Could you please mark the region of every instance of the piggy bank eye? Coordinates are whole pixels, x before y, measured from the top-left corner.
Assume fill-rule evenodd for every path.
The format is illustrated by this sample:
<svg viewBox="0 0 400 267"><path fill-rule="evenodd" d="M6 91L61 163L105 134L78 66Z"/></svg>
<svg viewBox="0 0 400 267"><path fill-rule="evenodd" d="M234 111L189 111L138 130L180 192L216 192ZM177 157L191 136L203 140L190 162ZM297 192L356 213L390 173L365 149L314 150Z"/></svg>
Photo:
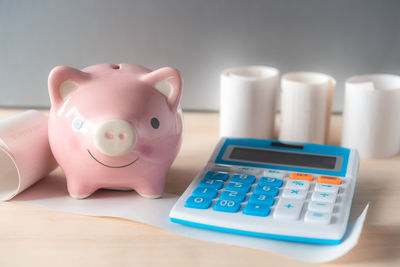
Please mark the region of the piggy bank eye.
<svg viewBox="0 0 400 267"><path fill-rule="evenodd" d="M77 132L82 128L83 124L83 119L79 117L77 117L73 119L72 124L72 129L76 132Z"/></svg>
<svg viewBox="0 0 400 267"><path fill-rule="evenodd" d="M155 117L153 117L150 122L152 127L155 129L158 129L160 125L160 124L159 120Z"/></svg>

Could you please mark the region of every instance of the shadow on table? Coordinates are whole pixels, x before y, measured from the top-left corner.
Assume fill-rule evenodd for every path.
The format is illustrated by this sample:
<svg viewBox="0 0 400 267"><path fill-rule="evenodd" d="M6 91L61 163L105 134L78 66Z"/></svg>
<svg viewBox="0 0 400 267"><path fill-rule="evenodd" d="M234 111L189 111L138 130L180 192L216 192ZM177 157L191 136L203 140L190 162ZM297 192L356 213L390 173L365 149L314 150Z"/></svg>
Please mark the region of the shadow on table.
<svg viewBox="0 0 400 267"><path fill-rule="evenodd" d="M393 261L400 258L400 226L365 226L362 234L360 238L359 243L353 250L346 255L339 259L332 263L339 264L357 263L366 262L378 262L380 263Z"/></svg>
<svg viewBox="0 0 400 267"><path fill-rule="evenodd" d="M390 262L400 258L400 225L390 224L390 218L383 218L387 225L383 225L378 222L383 214L382 209L390 199L385 196L393 194L393 186L389 183L383 183L378 179L367 179L367 177L359 177L352 204L351 219L359 215L367 204L370 204L363 231L361 234L359 242L355 248L346 255L332 263L339 264L357 263L368 262ZM384 216L390 216L386 211ZM395 214L398 212L394 210Z"/></svg>
<svg viewBox="0 0 400 267"><path fill-rule="evenodd" d="M67 189L66 181L64 175L51 174L41 180L30 187L12 200L19 201L23 201L32 200L43 199L44 195L47 198L56 198L65 196L69 196Z"/></svg>
<svg viewBox="0 0 400 267"><path fill-rule="evenodd" d="M186 189L190 184L197 174L199 170L196 170L192 168L173 167L168 171L167 175L165 191L171 193L181 195Z"/></svg>
<svg viewBox="0 0 400 267"><path fill-rule="evenodd" d="M49 175L38 182L14 198L13 201L30 201L46 199L65 198L65 197L73 199L69 195L67 188L66 180L64 175ZM98 199L102 199L119 197L126 197L128 198L132 196L132 194L137 194L136 192L130 189L124 190L119 190L99 189L87 198L91 200ZM164 199L171 197L167 194L165 194L161 197ZM84 201L84 199L80 201Z"/></svg>

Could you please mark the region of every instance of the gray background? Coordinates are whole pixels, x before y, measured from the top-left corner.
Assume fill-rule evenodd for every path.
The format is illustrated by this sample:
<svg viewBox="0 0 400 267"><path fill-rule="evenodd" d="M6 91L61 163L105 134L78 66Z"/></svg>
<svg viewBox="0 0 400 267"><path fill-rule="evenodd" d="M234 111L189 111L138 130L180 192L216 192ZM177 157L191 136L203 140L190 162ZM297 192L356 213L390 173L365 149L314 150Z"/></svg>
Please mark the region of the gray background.
<svg viewBox="0 0 400 267"><path fill-rule="evenodd" d="M219 74L223 69L234 66L259 64L273 66L284 72L303 70L324 72L335 77L338 82L333 109L340 112L343 101L343 82L347 77L357 74L383 72L400 74L400 1L379 0L373 1L327 1L315 0L311 1L219 0L200 1L190 0L162 0L110 1L104 0L66 1L42 0L38 1L0 0L0 107L48 107L50 103L47 93L47 75L53 66L66 65L79 68L98 63L118 63L123 62L139 64L153 69L169 65L180 69L185 81L182 105L185 109L216 110L219 104Z"/></svg>

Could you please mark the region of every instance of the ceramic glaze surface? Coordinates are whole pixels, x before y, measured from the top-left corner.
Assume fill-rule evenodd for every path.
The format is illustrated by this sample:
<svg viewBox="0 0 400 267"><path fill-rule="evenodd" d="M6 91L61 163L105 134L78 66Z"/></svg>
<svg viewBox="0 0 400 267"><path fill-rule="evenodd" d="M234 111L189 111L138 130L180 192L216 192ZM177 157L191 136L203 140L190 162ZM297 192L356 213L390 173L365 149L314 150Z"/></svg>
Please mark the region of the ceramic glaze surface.
<svg viewBox="0 0 400 267"><path fill-rule="evenodd" d="M68 190L71 196L77 198L84 198L101 188L126 188L134 190L144 197L160 197L164 189L166 172L177 155L181 142L183 123L179 102L181 95L181 78L179 72L175 69L167 67L152 71L140 66L125 64L114 65L110 64L99 64L80 70L64 66L54 67L49 76L49 92L52 106L49 121L49 139L53 154L66 175Z"/></svg>

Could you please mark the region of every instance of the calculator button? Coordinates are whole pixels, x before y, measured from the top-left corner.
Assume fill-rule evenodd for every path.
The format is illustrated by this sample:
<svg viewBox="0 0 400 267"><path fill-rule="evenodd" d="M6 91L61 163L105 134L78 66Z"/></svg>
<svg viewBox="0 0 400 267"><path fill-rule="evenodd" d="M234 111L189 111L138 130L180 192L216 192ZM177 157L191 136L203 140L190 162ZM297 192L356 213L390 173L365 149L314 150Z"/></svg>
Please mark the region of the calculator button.
<svg viewBox="0 0 400 267"><path fill-rule="evenodd" d="M241 204L240 206L240 202L238 202L231 200L218 200L215 204L214 206L214 210L224 212L229 212L234 213L239 211Z"/></svg>
<svg viewBox="0 0 400 267"><path fill-rule="evenodd" d="M207 209L209 208L211 204L211 198L199 197L192 196L188 198L185 203L185 207L199 209Z"/></svg>
<svg viewBox="0 0 400 267"><path fill-rule="evenodd" d="M257 194L262 194L266 195L270 197L274 197L278 195L279 191L279 189L275 187L267 186L257 185L254 190L254 193Z"/></svg>
<svg viewBox="0 0 400 267"><path fill-rule="evenodd" d="M216 164L212 166L212 169L218 171L223 171L228 172L232 170L232 166L230 165L220 164Z"/></svg>
<svg viewBox="0 0 400 267"><path fill-rule="evenodd" d="M264 205L271 206L273 205L275 200L274 199L273 197L265 195L266 194L252 194L250 197L248 202L252 204Z"/></svg>
<svg viewBox="0 0 400 267"><path fill-rule="evenodd" d="M243 214L255 216L260 216L264 217L269 215L270 213L270 207L267 205L255 204L249 203L244 207L243 212Z"/></svg>
<svg viewBox="0 0 400 267"><path fill-rule="evenodd" d="M211 188L217 189L217 190L222 188L224 183L223 181L210 179L202 179L199 184L199 186Z"/></svg>
<svg viewBox="0 0 400 267"><path fill-rule="evenodd" d="M268 170L264 171L264 176L274 178L280 179L284 179L284 178L286 174L287 173L281 172L283 171L271 170Z"/></svg>
<svg viewBox="0 0 400 267"><path fill-rule="evenodd" d="M241 174L234 174L231 179L232 182L240 182L249 184L253 184L255 182L256 178L257 177L253 175Z"/></svg>
<svg viewBox="0 0 400 267"><path fill-rule="evenodd" d="M204 187L200 186L196 188L195 189L192 194L193 196L200 197L204 197L212 199L216 197L218 193L218 190L214 188Z"/></svg>
<svg viewBox="0 0 400 267"><path fill-rule="evenodd" d="M335 195L338 192L339 188L339 186L338 185L330 184L317 183L316 182L315 191L322 192L334 193Z"/></svg>
<svg viewBox="0 0 400 267"><path fill-rule="evenodd" d="M236 169L240 172L244 172L250 174L255 175L259 174L260 170L261 169L256 168L246 167L239 167Z"/></svg>
<svg viewBox="0 0 400 267"><path fill-rule="evenodd" d="M323 202L334 203L336 199L336 194L323 192L314 192L312 195L311 199L312 201Z"/></svg>
<svg viewBox="0 0 400 267"><path fill-rule="evenodd" d="M232 191L228 191L226 190L222 192L219 198L221 199L228 200L232 200L238 202L243 202L246 197L246 193L242 192Z"/></svg>
<svg viewBox="0 0 400 267"><path fill-rule="evenodd" d="M239 192L246 193L250 191L251 185L249 184L238 182L229 182L226 186L226 190L236 191Z"/></svg>
<svg viewBox="0 0 400 267"><path fill-rule="evenodd" d="M208 171L205 176L204 178L207 179L213 179L225 181L228 180L229 176L230 176L228 172L212 171Z"/></svg>
<svg viewBox="0 0 400 267"><path fill-rule="evenodd" d="M308 206L308 208L310 211L321 212L330 213L333 211L334 205L333 203L321 202L319 202L311 201Z"/></svg>
<svg viewBox="0 0 400 267"><path fill-rule="evenodd" d="M287 199L281 198L278 202L277 206L276 206L274 214L274 218L279 219L293 220L297 220L299 217L301 210L302 210L303 202L302 200L292 199Z"/></svg>
<svg viewBox="0 0 400 267"><path fill-rule="evenodd" d="M302 173L291 173L290 178L292 180L302 180L313 181L313 176L312 174Z"/></svg>
<svg viewBox="0 0 400 267"><path fill-rule="evenodd" d="M320 175L317 180L318 183L322 183L331 184L340 185L342 182L340 178L338 177L328 176L324 175Z"/></svg>
<svg viewBox="0 0 400 267"><path fill-rule="evenodd" d="M308 190L310 185L310 182L305 180L288 180L285 188L295 189Z"/></svg>
<svg viewBox="0 0 400 267"><path fill-rule="evenodd" d="M283 183L283 180L271 177L261 177L259 182L258 184L263 186L267 185L266 186L281 187Z"/></svg>
<svg viewBox="0 0 400 267"><path fill-rule="evenodd" d="M307 190L295 189L293 189L287 188L283 190L283 192L282 197L287 198L301 199L305 199L307 195L308 191Z"/></svg>
<svg viewBox="0 0 400 267"><path fill-rule="evenodd" d="M307 211L304 218L306 223L312 223L325 224L329 224L331 219L331 214L327 213L310 211Z"/></svg>

